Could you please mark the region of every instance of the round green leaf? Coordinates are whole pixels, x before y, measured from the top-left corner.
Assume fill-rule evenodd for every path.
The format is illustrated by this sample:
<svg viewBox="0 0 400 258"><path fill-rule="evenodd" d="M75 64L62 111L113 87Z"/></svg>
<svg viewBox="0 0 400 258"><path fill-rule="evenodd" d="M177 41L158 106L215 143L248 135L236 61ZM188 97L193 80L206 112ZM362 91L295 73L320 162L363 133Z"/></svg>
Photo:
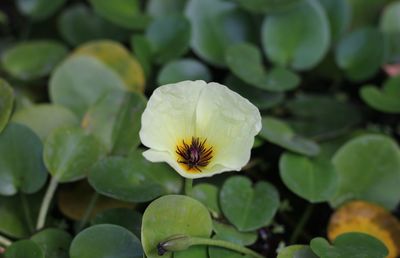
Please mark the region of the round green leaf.
<svg viewBox="0 0 400 258"><path fill-rule="evenodd" d="M64 10L58 20L58 28L63 39L70 44L75 46L92 40L101 39L111 39L119 41L125 40L128 36L128 32L125 30L117 26L112 24L96 15L92 10L82 3L77 3Z"/></svg>
<svg viewBox="0 0 400 258"><path fill-rule="evenodd" d="M10 197L0 196L0 231L8 236L20 239L21 238L25 238L30 236L33 228L33 222L36 221L39 210L43 196L40 192L32 195L15 195ZM22 198L26 198L27 208L30 211L28 216L25 214L24 207L22 203Z"/></svg>
<svg viewBox="0 0 400 258"><path fill-rule="evenodd" d="M220 204L223 212L227 219L241 231L251 231L260 228L269 224L277 211L279 204L279 195L274 186L266 182L260 181L253 186L251 181L247 178L243 176L234 176L226 180L222 187L220 194Z"/></svg>
<svg viewBox="0 0 400 258"><path fill-rule="evenodd" d="M327 201L334 195L337 188L338 178L335 170L329 159L319 156L315 158L311 158L286 152L282 155L279 162L280 174L282 180L289 189L298 195L310 202L322 202Z"/></svg>
<svg viewBox="0 0 400 258"><path fill-rule="evenodd" d="M42 153L43 147L41 141L36 134L27 127L18 124L10 123L0 135L0 194L5 195L13 195L20 191L27 193L33 193L38 191L45 183L47 178L47 174L42 161Z"/></svg>
<svg viewBox="0 0 400 258"><path fill-rule="evenodd" d="M302 4L284 12L268 15L265 19L262 26L262 40L264 49L269 59L278 65L289 66L296 70L305 70L313 68L316 64L320 62L328 50L330 41L330 31L328 19L318 0L303 0Z"/></svg>
<svg viewBox="0 0 400 258"><path fill-rule="evenodd" d="M238 8L234 3L222 0L191 0L187 3L186 10L186 16L191 23L192 27L191 47L196 54L206 61L217 66L225 66L225 50L231 45L248 40L252 38L252 26L249 16Z"/></svg>
<svg viewBox="0 0 400 258"><path fill-rule="evenodd" d="M129 29L142 29L148 24L149 18L141 13L139 0L115 0L111 1L105 0L89 0L95 11L100 15L111 22L119 26Z"/></svg>
<svg viewBox="0 0 400 258"><path fill-rule="evenodd" d="M146 8L146 12L150 15L154 17L159 17L183 13L184 8L186 4L186 0L148 0L147 3Z"/></svg>
<svg viewBox="0 0 400 258"><path fill-rule="evenodd" d="M50 1L44 0L17 0L16 3L18 8L20 12L27 16L28 16L34 20L43 20L53 15L66 1L67 0L54 0Z"/></svg>
<svg viewBox="0 0 400 258"><path fill-rule="evenodd" d="M235 228L233 226L221 223L217 221L213 221L213 229L218 239L227 241L232 242L236 244L246 246L251 245L255 243L258 237L257 231L245 232L240 232Z"/></svg>
<svg viewBox="0 0 400 258"><path fill-rule="evenodd" d="M88 111L84 117L82 124L82 127L87 131L97 136L107 148L108 152L115 154L128 154L130 150L135 149L140 143L139 135L141 114L144 110L146 104L146 100L143 96L136 93L131 93L118 90L107 91L103 96L101 96L98 100Z"/></svg>
<svg viewBox="0 0 400 258"><path fill-rule="evenodd" d="M249 100L252 103L262 110L269 109L280 104L283 100L284 94L277 92L274 93L259 89L247 84L241 80L234 76L230 75L226 79L225 83L230 89L238 93Z"/></svg>
<svg viewBox="0 0 400 258"><path fill-rule="evenodd" d="M5 128L7 124L12 111L14 99L14 95L13 90L8 83L4 80L0 79L0 134L4 128Z"/></svg>
<svg viewBox="0 0 400 258"><path fill-rule="evenodd" d="M18 110L13 116L11 121L22 124L30 128L44 141L51 132L56 129L61 127L74 126L78 126L79 122L75 114L63 106L59 106L50 104L41 104L37 105L34 105Z"/></svg>
<svg viewBox="0 0 400 258"><path fill-rule="evenodd" d="M142 227L142 233L141 237L143 246L145 253L148 258L158 258L157 245L169 237L179 234L198 237L208 237L211 235L212 227L212 222L207 208L197 201L187 196L173 195L168 195L159 198L151 203L147 208L143 216ZM172 258L172 253L169 252L163 255L168 258Z"/></svg>
<svg viewBox="0 0 400 258"><path fill-rule="evenodd" d="M226 53L226 61L228 66L233 73L241 79L249 84L264 90L277 91L277 92L290 90L298 86L300 80L297 75L283 68L276 68L268 73L262 64L262 58L259 49L251 44L247 43L240 43L229 47Z"/></svg>
<svg viewBox="0 0 400 258"><path fill-rule="evenodd" d="M75 181L84 177L88 171L88 170L95 162L101 158L104 152L104 148L103 147L94 136L88 135L80 128L61 128L54 131L47 139L45 144L43 156L45 164L49 172L60 182L68 182Z"/></svg>
<svg viewBox="0 0 400 258"><path fill-rule="evenodd" d="M329 20L330 29L332 40L335 41L340 38L345 31L348 27L350 23L351 17L351 8L349 2L346 0L337 0L333 1L329 0L319 0L326 13Z"/></svg>
<svg viewBox="0 0 400 258"><path fill-rule="evenodd" d="M194 59L179 59L170 62L163 66L161 70L158 75L157 81L159 85L163 85L173 83L175 83L186 80L199 80L210 81L211 77L211 74L207 66L198 61Z"/></svg>
<svg viewBox="0 0 400 258"><path fill-rule="evenodd" d="M22 240L12 244L11 246L7 248L5 253L4 256L6 258L45 258L43 251L41 249L38 244L37 244L31 240Z"/></svg>
<svg viewBox="0 0 400 258"><path fill-rule="evenodd" d="M125 88L124 84L115 72L111 70L105 65L96 60L95 58L86 56L77 56L68 59L55 70L50 79L50 97L53 103L63 105L71 110L81 118L88 108L96 102L101 95L102 97L106 91L113 89L123 89Z"/></svg>
<svg viewBox="0 0 400 258"><path fill-rule="evenodd" d="M208 251L206 246L192 246L191 248L186 250L175 252L174 253L173 257L176 258L201 258L208 257Z"/></svg>
<svg viewBox="0 0 400 258"><path fill-rule="evenodd" d="M215 217L219 217L221 213L221 211L219 205L219 190L217 186L210 184L206 183L202 183L194 186L191 192L191 197L192 197L203 203L210 211L213 215Z"/></svg>
<svg viewBox="0 0 400 258"><path fill-rule="evenodd" d="M333 245L330 245L328 241L323 238L314 238L310 243L311 248L319 257L324 258L343 258L352 257L375 258L382 258L387 257L388 251L384 244L376 238L366 234L360 233L347 233L339 236L333 241Z"/></svg>
<svg viewBox="0 0 400 258"><path fill-rule="evenodd" d="M91 222L92 225L101 224L112 224L120 226L130 231L135 235L140 235L141 227L142 215L138 212L131 209L123 208L116 208L112 209L109 209L97 214Z"/></svg>
<svg viewBox="0 0 400 258"><path fill-rule="evenodd" d="M391 113L400 113L400 100L399 102L400 94L400 76L392 77L387 80L384 85L382 90L381 90L374 86L370 85L365 86L361 88L360 93L361 98L371 107L382 112Z"/></svg>
<svg viewBox="0 0 400 258"><path fill-rule="evenodd" d="M54 228L49 228L51 229L46 229L32 236L31 240L40 246L40 247L44 253L44 258L69 258L68 253L69 248L72 238L69 234L62 230Z"/></svg>
<svg viewBox="0 0 400 258"><path fill-rule="evenodd" d="M67 54L67 49L61 44L55 41L42 40L40 41L29 41L17 44L4 52L1 59L2 65L7 72L16 78L22 80L30 80L37 79L50 74L53 69Z"/></svg>
<svg viewBox="0 0 400 258"><path fill-rule="evenodd" d="M151 163L144 159L139 151L134 151L128 158L118 157L109 157L102 160L95 164L91 170L89 176L89 181L93 188L97 191L102 194L116 199L133 202L144 202L149 201L163 194L170 193L177 193L181 187L182 182L178 174L173 171L169 166L159 163ZM113 177L109 177L112 170Z"/></svg>
<svg viewBox="0 0 400 258"><path fill-rule="evenodd" d="M151 22L146 31L146 36L149 41L151 45L154 58L155 62L162 64L177 58L183 55L188 51L191 32L190 22L182 15L171 15L157 18Z"/></svg>
<svg viewBox="0 0 400 258"><path fill-rule="evenodd" d="M108 258L112 257L125 258L143 258L143 251L139 239L129 231L119 226L107 224L93 226L83 231L76 236L73 241L69 252L71 258Z"/></svg>
<svg viewBox="0 0 400 258"><path fill-rule="evenodd" d="M233 0L236 2L242 7L250 11L250 12L259 13L263 13L276 12L283 11L290 8L295 7L296 7L296 4L301 3L301 0L278 0L280 1L272 0Z"/></svg>
<svg viewBox="0 0 400 258"><path fill-rule="evenodd" d="M367 134L351 140L341 147L335 154L332 160L336 170L339 175L339 188L334 200L335 205L350 199L361 199L381 204L389 209L394 209L400 200L400 165L400 151L398 146L394 140L386 136Z"/></svg>
<svg viewBox="0 0 400 258"><path fill-rule="evenodd" d="M351 80L358 81L364 80L372 77L377 73L383 61L383 42L381 33L376 28L370 27L365 27L352 32L341 40L336 50L336 61L339 67L344 70L346 74Z"/></svg>
<svg viewBox="0 0 400 258"><path fill-rule="evenodd" d="M269 117L263 117L262 122L262 129L260 133L260 136L265 139L284 148L297 153L309 156L314 156L318 154L320 150L318 145L312 141L297 135L295 133L289 126L288 124L282 121L275 118Z"/></svg>

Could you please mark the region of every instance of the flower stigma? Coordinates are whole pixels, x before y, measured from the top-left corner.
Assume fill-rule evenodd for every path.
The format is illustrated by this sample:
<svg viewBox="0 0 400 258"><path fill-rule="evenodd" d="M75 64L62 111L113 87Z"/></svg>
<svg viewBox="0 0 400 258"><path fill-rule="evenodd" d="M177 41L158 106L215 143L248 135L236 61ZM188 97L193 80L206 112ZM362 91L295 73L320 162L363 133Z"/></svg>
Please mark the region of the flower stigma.
<svg viewBox="0 0 400 258"><path fill-rule="evenodd" d="M202 168L206 167L210 162L213 156L213 148L206 145L207 139L202 140L198 137L192 137L190 143L185 142L185 140L182 140L182 143L176 146L176 153L178 156L177 163L184 165L185 170L189 172L202 172Z"/></svg>

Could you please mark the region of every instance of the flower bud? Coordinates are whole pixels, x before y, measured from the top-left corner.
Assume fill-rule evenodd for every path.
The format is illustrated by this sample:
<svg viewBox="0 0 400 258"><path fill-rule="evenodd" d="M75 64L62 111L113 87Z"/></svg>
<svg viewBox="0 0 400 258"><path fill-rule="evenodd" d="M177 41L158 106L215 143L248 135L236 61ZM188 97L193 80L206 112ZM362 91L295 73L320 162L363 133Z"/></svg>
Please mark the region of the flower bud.
<svg viewBox="0 0 400 258"><path fill-rule="evenodd" d="M189 236L185 235L175 235L170 237L164 241L159 243L157 246L158 254L162 255L166 252L170 251L174 252L175 251L180 251L185 250L191 246L191 239Z"/></svg>

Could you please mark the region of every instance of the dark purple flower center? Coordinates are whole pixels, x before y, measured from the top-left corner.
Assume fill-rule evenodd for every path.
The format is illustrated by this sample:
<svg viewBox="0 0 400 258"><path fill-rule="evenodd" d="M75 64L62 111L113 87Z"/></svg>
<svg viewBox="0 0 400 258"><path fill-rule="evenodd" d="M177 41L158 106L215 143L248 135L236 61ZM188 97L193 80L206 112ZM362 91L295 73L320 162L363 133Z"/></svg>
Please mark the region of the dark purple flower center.
<svg viewBox="0 0 400 258"><path fill-rule="evenodd" d="M191 142L189 144L182 140L182 144L176 147L176 152L178 155L178 161L179 163L187 165L187 168L189 171L194 169L201 173L201 169L207 166L212 158L212 154L213 152L212 147L206 147L206 139L202 141L197 137L192 137Z"/></svg>

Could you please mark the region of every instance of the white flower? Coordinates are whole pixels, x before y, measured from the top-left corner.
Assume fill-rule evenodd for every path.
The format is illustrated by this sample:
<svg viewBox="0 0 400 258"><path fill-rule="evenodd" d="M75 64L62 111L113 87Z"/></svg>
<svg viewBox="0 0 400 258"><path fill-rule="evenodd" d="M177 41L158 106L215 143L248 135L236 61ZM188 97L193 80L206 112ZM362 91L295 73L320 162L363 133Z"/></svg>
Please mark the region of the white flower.
<svg viewBox="0 0 400 258"><path fill-rule="evenodd" d="M207 83L203 81L184 81L178 83L161 86L154 91L148 102L141 121L140 139L144 145L151 148L143 153L145 158L153 162L166 162L176 170L182 176L188 178L195 178L206 177L227 171L238 171L249 161L255 135L261 130L261 117L258 109L246 99L222 85L217 83Z"/></svg>

